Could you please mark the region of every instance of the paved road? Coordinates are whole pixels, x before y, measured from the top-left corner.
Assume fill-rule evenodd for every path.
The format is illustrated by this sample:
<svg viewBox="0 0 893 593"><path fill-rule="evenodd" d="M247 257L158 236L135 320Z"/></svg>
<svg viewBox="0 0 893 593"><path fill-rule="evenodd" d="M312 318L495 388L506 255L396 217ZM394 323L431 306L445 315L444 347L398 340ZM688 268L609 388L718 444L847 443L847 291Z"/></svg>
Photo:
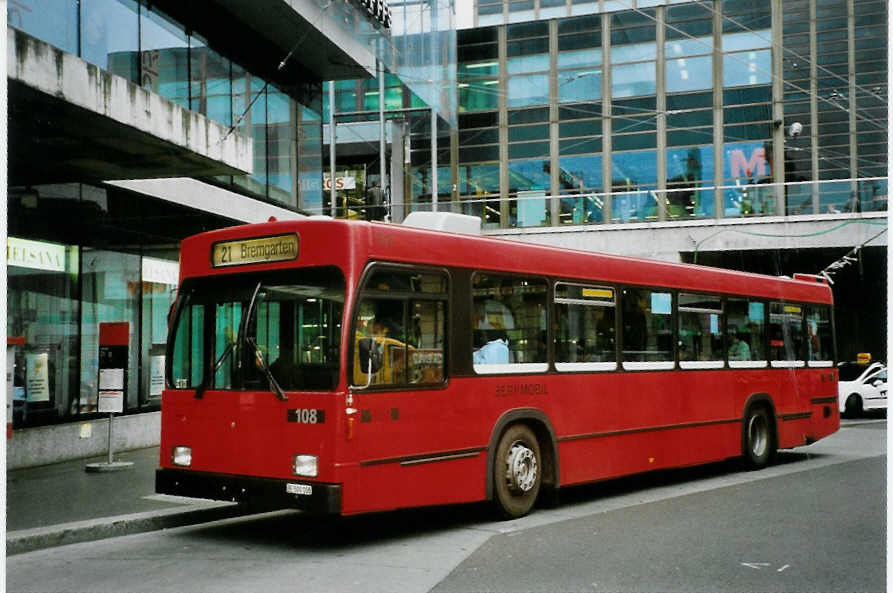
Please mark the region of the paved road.
<svg viewBox="0 0 893 593"><path fill-rule="evenodd" d="M8 591L241 591L275 592L440 591L881 591L885 589L885 506L886 420L846 422L840 433L804 449L781 453L779 464L760 472L743 472L726 463L564 490L561 505L515 521L494 522L487 507L476 505L407 511L344 519L320 519L293 512L282 512L51 549L7 558Z"/></svg>

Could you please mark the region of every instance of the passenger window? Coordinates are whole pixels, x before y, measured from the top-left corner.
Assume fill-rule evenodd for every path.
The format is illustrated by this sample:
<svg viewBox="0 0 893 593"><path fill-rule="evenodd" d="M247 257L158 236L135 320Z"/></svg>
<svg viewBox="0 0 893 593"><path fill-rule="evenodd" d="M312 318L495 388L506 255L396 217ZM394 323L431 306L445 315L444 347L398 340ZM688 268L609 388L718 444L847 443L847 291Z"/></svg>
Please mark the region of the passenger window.
<svg viewBox="0 0 893 593"><path fill-rule="evenodd" d="M833 349L833 335L831 321L831 308L824 306L811 305L806 307L806 340L808 365L812 367L828 367L833 365L834 354Z"/></svg>
<svg viewBox="0 0 893 593"><path fill-rule="evenodd" d="M616 370L615 301L615 291L612 287L589 286L566 283L557 283L555 287L555 317L553 321L556 369L560 371L603 370Z"/></svg>
<svg viewBox="0 0 893 593"><path fill-rule="evenodd" d="M354 341L353 385L386 386L438 384L444 381L444 345L445 341L447 285L445 274L411 272L386 268L372 273L359 302Z"/></svg>
<svg viewBox="0 0 893 593"><path fill-rule="evenodd" d="M623 368L629 370L643 370L672 369L674 365L672 318L672 293L664 291L657 291L635 288L625 288L623 292L622 302L623 342Z"/></svg>
<svg viewBox="0 0 893 593"><path fill-rule="evenodd" d="M765 316L765 303L743 299L727 299L727 351L730 368L764 367L768 364L764 346L766 333Z"/></svg>
<svg viewBox="0 0 893 593"><path fill-rule="evenodd" d="M804 315L803 306L784 303L770 303L769 343L771 364L775 367L801 367L805 364L803 359L804 345L804 331L803 327Z"/></svg>
<svg viewBox="0 0 893 593"><path fill-rule="evenodd" d="M475 372L483 374L509 372L543 372L547 371L546 317L547 283L540 279L476 273L473 277L473 364Z"/></svg>
<svg viewBox="0 0 893 593"><path fill-rule="evenodd" d="M723 336L723 309L721 297L680 293L678 299L679 337L679 359L681 368L720 368L724 365Z"/></svg>

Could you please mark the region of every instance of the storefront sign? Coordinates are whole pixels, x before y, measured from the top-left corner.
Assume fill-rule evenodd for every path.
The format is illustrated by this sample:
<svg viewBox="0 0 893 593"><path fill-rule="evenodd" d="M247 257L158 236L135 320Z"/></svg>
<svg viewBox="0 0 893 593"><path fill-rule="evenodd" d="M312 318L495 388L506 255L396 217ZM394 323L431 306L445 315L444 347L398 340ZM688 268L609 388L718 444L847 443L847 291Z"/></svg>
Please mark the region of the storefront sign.
<svg viewBox="0 0 893 593"><path fill-rule="evenodd" d="M297 234L289 234L276 236L253 239L220 242L212 245L212 267L224 267L238 265L286 261L298 259L299 241Z"/></svg>
<svg viewBox="0 0 893 593"><path fill-rule="evenodd" d="M179 272L179 266L177 262L152 258L142 257L142 281L175 286L178 284Z"/></svg>
<svg viewBox="0 0 893 593"><path fill-rule="evenodd" d="M66 272L66 250L64 245L55 244L8 237L7 242L7 265L48 271L61 272Z"/></svg>
<svg viewBox="0 0 893 593"><path fill-rule="evenodd" d="M26 388L27 398L29 402L49 401L50 397L49 384L48 361L48 353L44 352L42 353L30 353L26 354Z"/></svg>
<svg viewBox="0 0 893 593"><path fill-rule="evenodd" d="M356 177L350 176L335 176L335 190L351 190L356 189ZM325 191L331 191L331 177L325 176L323 183Z"/></svg>

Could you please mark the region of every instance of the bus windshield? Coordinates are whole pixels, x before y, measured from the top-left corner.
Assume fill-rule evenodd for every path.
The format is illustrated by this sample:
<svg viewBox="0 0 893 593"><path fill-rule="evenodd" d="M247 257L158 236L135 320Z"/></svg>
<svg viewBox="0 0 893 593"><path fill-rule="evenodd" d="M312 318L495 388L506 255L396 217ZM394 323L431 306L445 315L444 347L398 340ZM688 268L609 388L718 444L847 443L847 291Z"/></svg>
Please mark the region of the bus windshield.
<svg viewBox="0 0 893 593"><path fill-rule="evenodd" d="M337 385L345 284L343 274L336 268L326 267L234 276L193 279L185 283L179 296L175 324L172 329L168 365L169 372L168 383L173 389L260 390L333 390Z"/></svg>

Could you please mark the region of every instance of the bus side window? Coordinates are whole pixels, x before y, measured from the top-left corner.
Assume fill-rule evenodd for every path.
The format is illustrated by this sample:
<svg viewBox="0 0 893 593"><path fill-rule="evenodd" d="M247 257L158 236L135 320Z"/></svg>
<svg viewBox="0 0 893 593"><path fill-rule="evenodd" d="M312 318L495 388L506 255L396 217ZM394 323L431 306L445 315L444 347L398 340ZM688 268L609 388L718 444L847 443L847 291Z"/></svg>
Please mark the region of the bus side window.
<svg viewBox="0 0 893 593"><path fill-rule="evenodd" d="M766 328L765 323L765 306L764 302L730 298L727 301L727 353L730 367L753 366L755 361L762 362L764 367L767 360L765 349ZM746 365L741 363L747 361Z"/></svg>
<svg viewBox="0 0 893 593"><path fill-rule="evenodd" d="M555 285L554 314L553 325L556 369L560 371L593 370L616 370L615 308L615 291L612 287L589 286L560 282Z"/></svg>
<svg viewBox="0 0 893 593"><path fill-rule="evenodd" d="M708 366L723 366L723 307L721 297L714 296L680 293L678 302L680 363L684 369L687 363L714 363Z"/></svg>
<svg viewBox="0 0 893 593"><path fill-rule="evenodd" d="M803 322L803 307L795 304L772 302L770 306L769 341L771 362L800 362L804 360L804 352L805 340Z"/></svg>
<svg viewBox="0 0 893 593"><path fill-rule="evenodd" d="M473 362L475 371L479 373L506 372L542 372L547 370L548 350L546 340L546 305L548 293L548 285L543 279L475 273L473 277L473 337L474 345Z"/></svg>
<svg viewBox="0 0 893 593"><path fill-rule="evenodd" d="M372 273L359 304L354 342L353 385L375 385L440 384L444 379L444 349L446 325L446 275L437 273L423 273L383 268ZM381 366L369 378L360 362L359 339L372 338L381 359Z"/></svg>
<svg viewBox="0 0 893 593"><path fill-rule="evenodd" d="M810 366L830 366L833 362L834 354L830 307L818 305L811 305L806 307L806 334L807 358Z"/></svg>
<svg viewBox="0 0 893 593"><path fill-rule="evenodd" d="M623 354L624 368L631 369L664 368L672 368L674 361L672 318L672 293L635 288L624 288L622 297L623 345ZM656 367L653 363L659 363Z"/></svg>

